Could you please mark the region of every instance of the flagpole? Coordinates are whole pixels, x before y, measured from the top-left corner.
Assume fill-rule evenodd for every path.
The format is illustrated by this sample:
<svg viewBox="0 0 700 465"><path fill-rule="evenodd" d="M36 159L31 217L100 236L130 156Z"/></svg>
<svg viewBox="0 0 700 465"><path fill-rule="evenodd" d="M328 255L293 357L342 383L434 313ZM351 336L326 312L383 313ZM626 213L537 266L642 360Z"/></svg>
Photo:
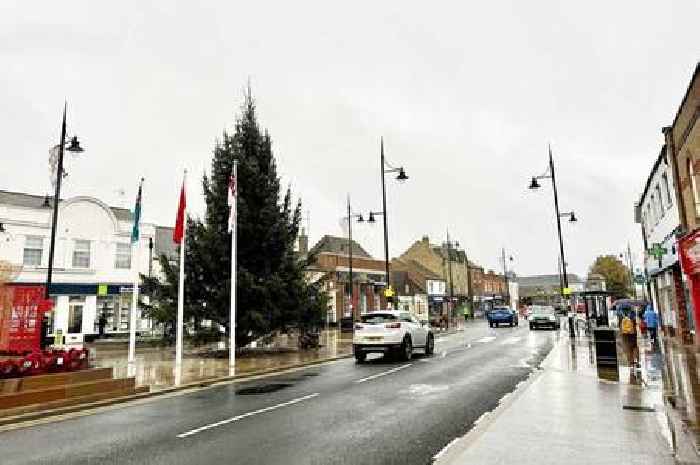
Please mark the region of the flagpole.
<svg viewBox="0 0 700 465"><path fill-rule="evenodd" d="M233 164L233 176L235 189L233 194L231 215L233 215L233 222L231 234L231 270L230 311L230 336L229 359L229 369L231 377L235 375L236 347L236 309L237 255L237 194L238 188L237 167L238 161L234 159Z"/></svg>
<svg viewBox="0 0 700 465"><path fill-rule="evenodd" d="M184 303L184 266L186 239L187 224L186 203L185 203L183 218L183 230L182 241L180 245L179 276L178 296L177 319L176 346L176 368L180 368L182 363L183 347ZM185 168L183 179L183 186L182 188L185 192L185 199L186 197L186 177L187 171Z"/></svg>
<svg viewBox="0 0 700 465"><path fill-rule="evenodd" d="M139 267L140 249L139 245L140 241L136 240L132 245L134 264L132 299L130 315L129 331L129 340L128 363L132 365L135 361L135 350L136 328L136 315L138 299L139 285Z"/></svg>
<svg viewBox="0 0 700 465"><path fill-rule="evenodd" d="M135 361L136 318L136 314L138 302L139 281L140 221L141 214L142 194L143 179L142 177L139 187L136 204L134 210L134 224L132 232L132 250L133 260L132 264L133 272L133 279L132 298L130 314L129 332L128 363L133 372L133 365ZM130 377L135 373L129 373Z"/></svg>

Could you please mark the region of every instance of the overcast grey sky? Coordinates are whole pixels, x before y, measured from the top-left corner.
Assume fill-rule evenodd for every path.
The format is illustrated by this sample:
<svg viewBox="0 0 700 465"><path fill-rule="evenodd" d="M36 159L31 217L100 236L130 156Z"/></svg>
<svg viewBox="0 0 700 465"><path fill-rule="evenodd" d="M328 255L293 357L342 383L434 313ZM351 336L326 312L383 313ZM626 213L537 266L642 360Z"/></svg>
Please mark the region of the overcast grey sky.
<svg viewBox="0 0 700 465"><path fill-rule="evenodd" d="M671 123L698 59L700 3L696 1L630 1L350 2L185 2L3 1L0 5L0 120L3 145L1 189L43 194L48 191L48 148L58 140L63 99L69 100L69 129L80 136L87 151L78 159L69 159L65 195L94 195L112 204L132 207L139 177L145 176L144 220L167 225L173 224L182 169L190 168L189 202L194 212L204 211L199 178L208 167L214 142L224 129L231 129L249 77L257 100L260 122L272 135L280 173L309 211L312 242L324 234L340 234L338 222L350 192L356 211L380 210L379 139L384 135L386 157L395 165L404 165L411 180L402 185L388 181L390 248L393 257L426 233L435 243L443 239L447 228L477 262L494 268L503 245L515 257L514 268L519 274L556 273L557 247L551 188L528 192L529 177L546 171L548 141L554 149L562 210L575 210L580 222L563 227L570 271L584 274L597 254L622 251L628 240L640 248L639 226L633 223L633 207L662 143L661 127ZM383 257L381 224L353 229L360 242L377 257Z"/></svg>

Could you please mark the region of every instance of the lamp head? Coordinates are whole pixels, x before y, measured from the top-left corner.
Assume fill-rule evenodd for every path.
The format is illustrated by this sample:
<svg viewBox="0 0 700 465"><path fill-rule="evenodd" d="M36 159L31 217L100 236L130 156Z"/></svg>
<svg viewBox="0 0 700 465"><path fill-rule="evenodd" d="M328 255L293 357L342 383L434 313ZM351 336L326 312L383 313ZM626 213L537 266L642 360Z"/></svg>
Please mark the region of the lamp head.
<svg viewBox="0 0 700 465"><path fill-rule="evenodd" d="M396 178L399 182L403 182L407 180L408 180L408 176L407 176L403 167L402 166L399 170L399 173Z"/></svg>
<svg viewBox="0 0 700 465"><path fill-rule="evenodd" d="M369 214L368 223L374 224L376 221L374 214L375 213L370 212Z"/></svg>
<svg viewBox="0 0 700 465"><path fill-rule="evenodd" d="M576 217L574 212L572 212L570 216L570 218L569 222L574 223L578 221Z"/></svg>
<svg viewBox="0 0 700 465"><path fill-rule="evenodd" d="M69 146L66 150L70 152L76 153L80 153L84 151L84 150L80 145L77 136L73 136L70 141L70 145Z"/></svg>
<svg viewBox="0 0 700 465"><path fill-rule="evenodd" d="M536 177L532 177L531 183L528 189L535 190L541 187L540 186Z"/></svg>
<svg viewBox="0 0 700 465"><path fill-rule="evenodd" d="M361 213L359 216L358 214L357 221L359 223L363 223L365 221L363 216Z"/></svg>

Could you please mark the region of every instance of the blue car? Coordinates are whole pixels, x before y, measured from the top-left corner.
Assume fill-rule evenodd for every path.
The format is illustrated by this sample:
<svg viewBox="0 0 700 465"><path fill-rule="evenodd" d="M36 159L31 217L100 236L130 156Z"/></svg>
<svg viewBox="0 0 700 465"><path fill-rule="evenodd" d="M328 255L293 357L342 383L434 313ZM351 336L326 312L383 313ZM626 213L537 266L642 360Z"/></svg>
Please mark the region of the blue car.
<svg viewBox="0 0 700 465"><path fill-rule="evenodd" d="M490 327L497 327L501 324L507 324L512 327L513 326L518 326L518 318L517 313L513 310L507 307L496 307L487 313L487 319Z"/></svg>

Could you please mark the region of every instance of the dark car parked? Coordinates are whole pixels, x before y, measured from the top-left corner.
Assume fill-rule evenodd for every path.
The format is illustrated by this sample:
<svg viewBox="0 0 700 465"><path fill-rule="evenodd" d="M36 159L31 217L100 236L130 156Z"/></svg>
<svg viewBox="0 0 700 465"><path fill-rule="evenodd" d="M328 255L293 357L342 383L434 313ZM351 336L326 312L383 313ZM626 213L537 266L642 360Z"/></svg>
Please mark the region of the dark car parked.
<svg viewBox="0 0 700 465"><path fill-rule="evenodd" d="M488 312L487 313L487 319L490 327L497 327L501 324L509 324L509 326L518 326L518 317L517 312L507 307L496 307Z"/></svg>

